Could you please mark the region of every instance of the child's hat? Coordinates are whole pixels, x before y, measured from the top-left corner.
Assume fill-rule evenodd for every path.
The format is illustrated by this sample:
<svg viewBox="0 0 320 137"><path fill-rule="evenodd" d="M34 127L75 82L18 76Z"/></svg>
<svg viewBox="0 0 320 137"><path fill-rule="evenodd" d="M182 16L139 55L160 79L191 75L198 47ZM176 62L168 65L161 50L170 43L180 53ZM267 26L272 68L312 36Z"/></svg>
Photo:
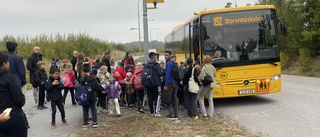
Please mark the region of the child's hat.
<svg viewBox="0 0 320 137"><path fill-rule="evenodd" d="M132 73L131 72L127 72L126 75L127 76L131 77L132 75Z"/></svg>
<svg viewBox="0 0 320 137"><path fill-rule="evenodd" d="M96 66L97 64L94 60L92 63L93 66Z"/></svg>

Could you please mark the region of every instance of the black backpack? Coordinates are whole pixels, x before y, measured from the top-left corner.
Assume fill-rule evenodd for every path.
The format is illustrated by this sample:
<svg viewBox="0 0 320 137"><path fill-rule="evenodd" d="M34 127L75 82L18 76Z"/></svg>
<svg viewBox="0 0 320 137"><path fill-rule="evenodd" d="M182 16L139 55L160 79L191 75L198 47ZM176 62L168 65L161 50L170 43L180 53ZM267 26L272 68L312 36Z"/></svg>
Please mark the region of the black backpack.
<svg viewBox="0 0 320 137"><path fill-rule="evenodd" d="M156 65L150 66L146 65L144 68L144 69L141 76L141 81L144 87L149 88L153 88L157 87L157 85L154 79L155 78L157 74L154 67Z"/></svg>
<svg viewBox="0 0 320 137"><path fill-rule="evenodd" d="M58 68L57 63L53 61L52 63L51 61L50 69L55 68L59 69Z"/></svg>
<svg viewBox="0 0 320 137"><path fill-rule="evenodd" d="M174 80L176 80L178 82L182 80L182 73L179 67L176 63L172 63L174 64L174 67L172 72L173 74L172 75Z"/></svg>

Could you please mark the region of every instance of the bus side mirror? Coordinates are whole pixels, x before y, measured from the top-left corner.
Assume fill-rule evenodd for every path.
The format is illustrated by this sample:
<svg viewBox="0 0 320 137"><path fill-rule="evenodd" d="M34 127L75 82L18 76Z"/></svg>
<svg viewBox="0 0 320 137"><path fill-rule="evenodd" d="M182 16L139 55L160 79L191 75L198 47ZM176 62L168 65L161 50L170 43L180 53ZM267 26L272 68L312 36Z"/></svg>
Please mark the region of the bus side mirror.
<svg viewBox="0 0 320 137"><path fill-rule="evenodd" d="M285 22L286 21L282 18L279 18L278 21L280 25L280 30L282 35L286 35L287 33L287 28Z"/></svg>

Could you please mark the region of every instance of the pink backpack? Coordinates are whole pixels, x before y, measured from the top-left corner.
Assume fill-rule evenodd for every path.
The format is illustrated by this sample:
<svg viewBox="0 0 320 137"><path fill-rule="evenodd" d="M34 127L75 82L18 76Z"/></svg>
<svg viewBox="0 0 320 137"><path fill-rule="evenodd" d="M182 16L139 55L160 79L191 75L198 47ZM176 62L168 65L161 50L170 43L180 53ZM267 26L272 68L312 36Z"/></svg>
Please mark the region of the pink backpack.
<svg viewBox="0 0 320 137"><path fill-rule="evenodd" d="M72 82L68 74L63 74L62 78L61 79L61 80L63 83L65 87L69 87L70 85L71 83L72 85Z"/></svg>
<svg viewBox="0 0 320 137"><path fill-rule="evenodd" d="M133 84L136 90L137 89L143 89L144 88L142 82L141 83L141 78L142 72L138 73L137 73L134 78L133 83Z"/></svg>

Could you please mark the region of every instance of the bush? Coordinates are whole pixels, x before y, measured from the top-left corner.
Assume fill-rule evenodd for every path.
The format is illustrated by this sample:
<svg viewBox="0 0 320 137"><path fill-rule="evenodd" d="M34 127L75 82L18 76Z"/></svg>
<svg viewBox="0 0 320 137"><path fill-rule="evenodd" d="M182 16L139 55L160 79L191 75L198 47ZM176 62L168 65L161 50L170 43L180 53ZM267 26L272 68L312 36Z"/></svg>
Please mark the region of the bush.
<svg viewBox="0 0 320 137"><path fill-rule="evenodd" d="M287 69L290 65L290 58L288 54L284 52L280 52L281 65L282 69Z"/></svg>
<svg viewBox="0 0 320 137"><path fill-rule="evenodd" d="M309 49L305 48L301 48L300 50L299 48L299 56L297 64L296 64L300 73L305 73L309 71L310 69L311 51L310 53Z"/></svg>

